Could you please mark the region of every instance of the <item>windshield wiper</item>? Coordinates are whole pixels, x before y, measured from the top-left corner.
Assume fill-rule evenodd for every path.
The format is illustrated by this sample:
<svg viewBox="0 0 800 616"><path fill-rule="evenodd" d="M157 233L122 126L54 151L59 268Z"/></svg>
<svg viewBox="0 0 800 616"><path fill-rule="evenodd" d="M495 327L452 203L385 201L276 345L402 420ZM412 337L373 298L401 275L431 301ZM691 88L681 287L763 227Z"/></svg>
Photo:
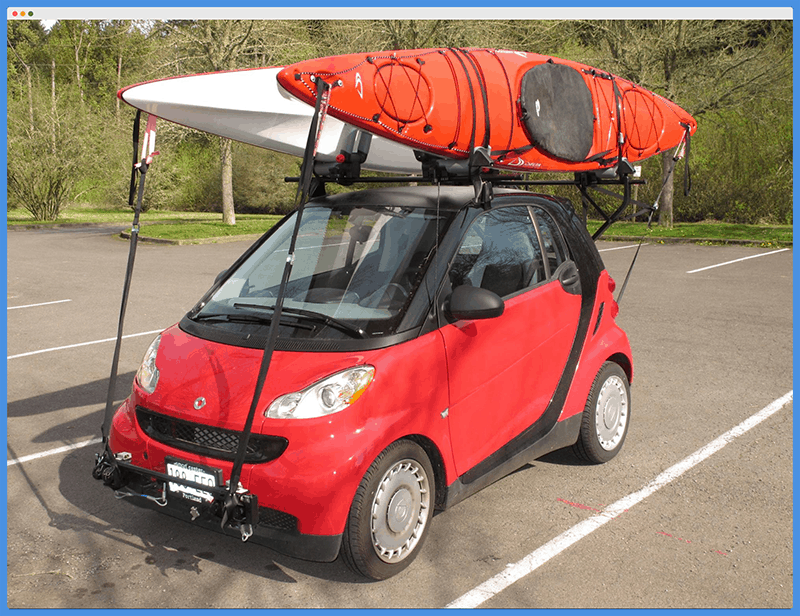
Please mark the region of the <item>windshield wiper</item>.
<svg viewBox="0 0 800 616"><path fill-rule="evenodd" d="M282 312L295 316L300 316L310 320L334 327L349 334L354 337L367 338L367 333L361 328L322 313L308 310L288 307L284 306ZM243 303L234 303L233 307L239 309L248 308L260 310L275 310L275 306L257 304Z"/></svg>
<svg viewBox="0 0 800 616"><path fill-rule="evenodd" d="M240 314L218 313L212 314L200 314L190 318L194 321L217 321L239 323L251 323L268 324L272 321L271 317L252 314ZM313 327L296 321L287 321L281 320L281 325L289 326L301 329L313 330Z"/></svg>

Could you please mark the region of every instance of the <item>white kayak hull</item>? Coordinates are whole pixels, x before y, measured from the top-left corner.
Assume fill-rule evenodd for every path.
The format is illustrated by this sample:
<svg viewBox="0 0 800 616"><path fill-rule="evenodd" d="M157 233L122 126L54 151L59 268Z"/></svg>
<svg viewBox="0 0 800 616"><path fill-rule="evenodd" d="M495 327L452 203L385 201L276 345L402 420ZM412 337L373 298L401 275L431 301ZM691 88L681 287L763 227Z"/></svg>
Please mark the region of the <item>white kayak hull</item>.
<svg viewBox="0 0 800 616"><path fill-rule="evenodd" d="M263 148L299 157L303 157L314 108L289 94L278 83L276 77L282 66L256 69L210 73L163 79L127 87L118 92L119 98L134 107L160 118L199 130ZM368 157L361 167L375 171L411 174L420 172L421 166L410 147L371 134ZM317 160L331 163L353 138L353 133L364 131L328 115L325 119L319 142Z"/></svg>

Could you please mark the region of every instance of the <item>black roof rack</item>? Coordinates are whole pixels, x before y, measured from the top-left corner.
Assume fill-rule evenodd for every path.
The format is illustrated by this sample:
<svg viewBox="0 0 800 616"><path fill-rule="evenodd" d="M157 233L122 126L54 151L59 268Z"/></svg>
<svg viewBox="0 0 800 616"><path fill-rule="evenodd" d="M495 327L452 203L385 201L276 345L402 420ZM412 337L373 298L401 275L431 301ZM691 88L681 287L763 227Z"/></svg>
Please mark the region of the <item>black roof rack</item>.
<svg viewBox="0 0 800 616"><path fill-rule="evenodd" d="M354 137L349 149L340 152L335 162L313 161L313 175L309 192L310 197L325 196L325 183L334 183L346 186L356 184L385 183L423 183L447 185L472 185L475 190L475 201L487 209L491 207L494 187L575 186L580 192L585 215L590 205L603 217L604 223L593 235L593 239L597 239L615 222L620 220L627 207L632 203L642 208L633 216L654 210L653 206L631 199L631 186L646 183L644 179L634 178L634 167L624 159L620 165L607 169L574 173L573 178L559 180L549 179L531 180L528 174L511 173L494 167L489 152L486 148L475 148L469 159L450 159L419 151L414 152L421 165L421 173L413 175L361 176L361 165L366 159L369 147L369 139L361 138L356 145ZM623 202L612 212L604 211L591 196L589 189L619 199ZM620 186L624 189L621 195L604 187ZM301 182L301 177L286 177L285 182Z"/></svg>

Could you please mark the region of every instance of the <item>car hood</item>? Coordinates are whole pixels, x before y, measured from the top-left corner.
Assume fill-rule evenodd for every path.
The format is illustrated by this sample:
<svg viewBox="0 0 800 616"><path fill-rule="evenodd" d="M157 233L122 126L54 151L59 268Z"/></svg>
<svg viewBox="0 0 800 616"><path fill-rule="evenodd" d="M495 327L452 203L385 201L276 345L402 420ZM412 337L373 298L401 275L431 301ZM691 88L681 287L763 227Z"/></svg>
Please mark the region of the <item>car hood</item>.
<svg viewBox="0 0 800 616"><path fill-rule="evenodd" d="M153 394L148 395L140 390L138 403L152 411L193 422L234 430L242 430L251 404L264 351L216 343L190 335L175 326L163 332L156 361L159 377L157 386ZM276 351L273 355L256 416L255 426L260 425L263 412L274 399L287 393L298 391L331 374L365 362L365 353L306 353Z"/></svg>

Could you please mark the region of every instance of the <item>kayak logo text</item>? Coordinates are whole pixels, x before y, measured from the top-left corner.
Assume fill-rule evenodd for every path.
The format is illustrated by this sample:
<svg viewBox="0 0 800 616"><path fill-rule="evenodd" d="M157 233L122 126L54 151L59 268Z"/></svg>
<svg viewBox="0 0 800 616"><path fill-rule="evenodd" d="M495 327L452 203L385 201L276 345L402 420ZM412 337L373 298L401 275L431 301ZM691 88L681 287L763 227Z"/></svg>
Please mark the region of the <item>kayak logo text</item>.
<svg viewBox="0 0 800 616"><path fill-rule="evenodd" d="M360 73L356 73L355 80L355 86L360 97L363 101L363 84L362 79Z"/></svg>

